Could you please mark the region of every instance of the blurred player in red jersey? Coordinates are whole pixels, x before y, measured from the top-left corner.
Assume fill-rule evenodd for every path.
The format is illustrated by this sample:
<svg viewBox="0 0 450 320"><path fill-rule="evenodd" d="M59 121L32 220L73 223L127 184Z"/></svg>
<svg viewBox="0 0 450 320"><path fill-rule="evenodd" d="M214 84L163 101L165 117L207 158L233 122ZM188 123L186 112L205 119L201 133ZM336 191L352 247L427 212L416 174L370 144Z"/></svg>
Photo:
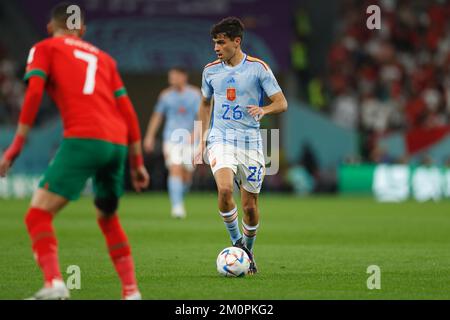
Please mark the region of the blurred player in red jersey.
<svg viewBox="0 0 450 320"><path fill-rule="evenodd" d="M60 270L57 252L57 241L52 224L53 217L70 201L78 198L88 178L93 178L95 197L95 204L98 214L98 223L105 237L109 253L122 284L122 299L141 299L136 280L133 260L127 237L121 226L117 213L119 199L123 192L123 185L127 154L130 158L131 181L137 192L149 185L149 176L143 164L142 156L140 130L136 115L116 67L116 62L106 53L80 39L85 32L84 13L80 16L81 25L79 29L69 29L68 20L72 15L68 11L69 3L61 3L52 10L51 19L47 27L51 37L38 43L30 49L25 76L28 84L16 134L11 146L5 151L0 162L0 176L4 177L24 146L29 131L35 119L45 89L58 106L63 121L64 138L59 149L44 175L32 199L25 221L32 243L33 253L45 279L44 287L33 296L34 299L69 299L69 292L64 283Z"/></svg>

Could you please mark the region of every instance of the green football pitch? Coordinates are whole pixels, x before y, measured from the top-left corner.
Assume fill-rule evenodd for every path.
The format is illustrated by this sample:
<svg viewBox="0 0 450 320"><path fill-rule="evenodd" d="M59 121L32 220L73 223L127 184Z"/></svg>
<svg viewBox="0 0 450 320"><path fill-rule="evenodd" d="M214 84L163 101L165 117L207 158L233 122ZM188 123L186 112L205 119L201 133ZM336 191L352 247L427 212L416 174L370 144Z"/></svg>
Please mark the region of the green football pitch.
<svg viewBox="0 0 450 320"><path fill-rule="evenodd" d="M188 194L186 204L189 214L186 220L173 220L169 214L169 202L166 194L151 193L139 195L126 195L121 202L120 213L124 228L128 234L136 264L137 276L144 299L450 299L450 202L418 204L412 201L400 204L380 204L368 197L322 197L300 198L263 193L260 200L261 220L255 250L260 273L253 277L235 278L223 278L216 273L215 260L220 250L229 245L228 235L217 212L216 197L211 193ZM65 208L54 222L58 238L61 267L66 279L70 275L65 272L70 265L78 265L81 271L81 289L71 291L72 299L120 299L119 282L106 251L104 240L97 226L91 198L83 198ZM22 220L28 205L27 200L0 200L0 299L22 299L34 293L42 284L42 277L32 258L29 239ZM372 265L380 266L381 289L369 290L367 286L368 275L367 268Z"/></svg>

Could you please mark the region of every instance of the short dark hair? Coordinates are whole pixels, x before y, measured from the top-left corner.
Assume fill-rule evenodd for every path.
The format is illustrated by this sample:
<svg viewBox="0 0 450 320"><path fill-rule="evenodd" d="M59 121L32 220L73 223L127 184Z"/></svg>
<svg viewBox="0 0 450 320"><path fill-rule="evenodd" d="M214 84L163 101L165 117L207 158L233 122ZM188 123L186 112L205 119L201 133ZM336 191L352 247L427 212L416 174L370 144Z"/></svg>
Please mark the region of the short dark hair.
<svg viewBox="0 0 450 320"><path fill-rule="evenodd" d="M216 38L218 34L223 34L232 40L233 40L237 37L243 38L244 25L240 19L236 17L227 17L222 20L211 28L211 37Z"/></svg>
<svg viewBox="0 0 450 320"><path fill-rule="evenodd" d="M182 73L186 75L188 75L188 72L186 68L182 66L174 66L170 68L169 71L178 71L176 72Z"/></svg>
<svg viewBox="0 0 450 320"><path fill-rule="evenodd" d="M77 5L80 9L80 15L82 23L86 22L85 21L85 13L83 9L79 4L67 2L61 2L54 6L51 11L51 19L55 21L61 26L66 26L66 23L68 19L71 15L70 13L67 13L67 8L72 5Z"/></svg>

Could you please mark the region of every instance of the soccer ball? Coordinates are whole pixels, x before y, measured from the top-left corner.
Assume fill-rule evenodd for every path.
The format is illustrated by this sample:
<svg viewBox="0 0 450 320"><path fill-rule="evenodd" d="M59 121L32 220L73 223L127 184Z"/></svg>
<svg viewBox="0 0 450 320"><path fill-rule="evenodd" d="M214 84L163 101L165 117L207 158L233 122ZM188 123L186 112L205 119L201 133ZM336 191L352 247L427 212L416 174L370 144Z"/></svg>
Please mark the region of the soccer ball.
<svg viewBox="0 0 450 320"><path fill-rule="evenodd" d="M234 247L229 247L222 250L219 254L216 261L217 267L217 271L222 275L228 277L240 277L245 276L248 272L250 264L250 260L246 252L240 248Z"/></svg>

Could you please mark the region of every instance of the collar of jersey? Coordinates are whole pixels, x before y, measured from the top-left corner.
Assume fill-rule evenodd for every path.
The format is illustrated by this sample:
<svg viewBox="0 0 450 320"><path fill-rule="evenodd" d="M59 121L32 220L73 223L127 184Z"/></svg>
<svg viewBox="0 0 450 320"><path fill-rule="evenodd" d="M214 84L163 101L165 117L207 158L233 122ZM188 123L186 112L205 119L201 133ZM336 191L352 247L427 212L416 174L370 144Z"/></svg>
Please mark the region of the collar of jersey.
<svg viewBox="0 0 450 320"><path fill-rule="evenodd" d="M227 70L234 70L239 68L245 63L247 56L248 55L244 53L244 56L242 60L235 66L230 66L226 65L223 61L221 62L223 67Z"/></svg>

